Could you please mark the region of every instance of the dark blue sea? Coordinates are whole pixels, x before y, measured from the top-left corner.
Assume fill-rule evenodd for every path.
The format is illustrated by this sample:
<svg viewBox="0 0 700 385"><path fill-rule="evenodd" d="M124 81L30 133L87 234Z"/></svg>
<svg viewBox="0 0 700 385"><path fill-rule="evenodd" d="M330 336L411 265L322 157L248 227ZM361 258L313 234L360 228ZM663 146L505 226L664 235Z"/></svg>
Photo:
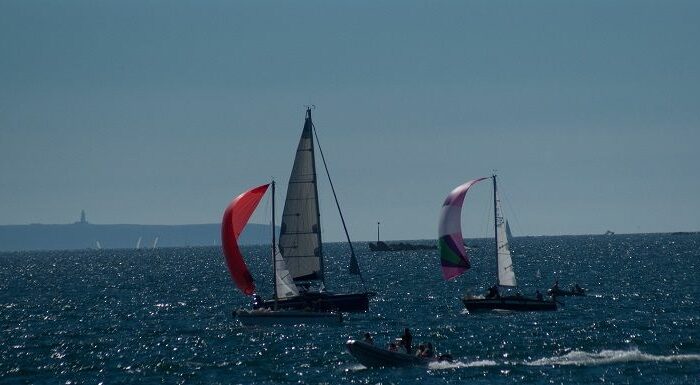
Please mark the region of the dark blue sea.
<svg viewBox="0 0 700 385"><path fill-rule="evenodd" d="M459 298L466 293L479 293L494 281L494 261L489 240L468 241L476 247L472 255L473 269L454 281L442 281L436 251L372 253L363 242L355 244L368 289L378 292L366 314L348 314L342 326L316 327L245 328L230 315L233 309L248 306L249 300L234 288L218 248L167 248L151 250L95 250L0 253L0 384L117 384L121 383L210 384L439 384L446 383L499 384L523 383L534 384L700 384L700 234L638 235L543 237L516 237L512 242L517 277L523 294L531 295L537 288L545 290L557 279L564 288L577 282L590 291L587 297L563 298L564 306L555 312L466 314ZM386 344L406 327L412 330L415 342L432 341L439 353L450 353L457 361L423 368L365 369L345 351L344 341L368 331L375 334L375 344ZM349 253L343 244L325 244L328 289L339 292L362 290L359 281L345 272ZM245 248L262 295L271 295L269 247Z"/></svg>

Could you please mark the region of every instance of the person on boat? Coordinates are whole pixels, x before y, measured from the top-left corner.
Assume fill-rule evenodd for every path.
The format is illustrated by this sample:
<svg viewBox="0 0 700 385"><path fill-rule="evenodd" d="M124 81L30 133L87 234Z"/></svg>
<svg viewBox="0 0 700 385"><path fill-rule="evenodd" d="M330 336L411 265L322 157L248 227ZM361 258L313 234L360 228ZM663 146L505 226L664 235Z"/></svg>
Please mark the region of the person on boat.
<svg viewBox="0 0 700 385"><path fill-rule="evenodd" d="M500 294L497 285L494 285L488 289L486 297L487 299L496 298L500 298Z"/></svg>
<svg viewBox="0 0 700 385"><path fill-rule="evenodd" d="M543 301L543 297L542 293L538 290L536 290L536 299L539 301Z"/></svg>
<svg viewBox="0 0 700 385"><path fill-rule="evenodd" d="M388 350L392 352L397 352L398 350L398 349L397 345L393 342L392 341L389 345Z"/></svg>
<svg viewBox="0 0 700 385"><path fill-rule="evenodd" d="M584 290L577 284L575 284L574 291L576 293L583 293Z"/></svg>
<svg viewBox="0 0 700 385"><path fill-rule="evenodd" d="M415 356L418 357L423 357L424 352L425 348L426 347L422 344L419 344L418 348L416 351Z"/></svg>
<svg viewBox="0 0 700 385"><path fill-rule="evenodd" d="M412 336L409 329L405 328L403 335L401 337L401 342L407 354L411 354Z"/></svg>
<svg viewBox="0 0 700 385"><path fill-rule="evenodd" d="M432 343L428 342L426 347L424 351L423 352L423 357L432 358L434 355L434 351Z"/></svg>
<svg viewBox="0 0 700 385"><path fill-rule="evenodd" d="M370 333L368 332L367 331L364 335L364 342L365 342L369 344L373 345L373 339Z"/></svg>
<svg viewBox="0 0 700 385"><path fill-rule="evenodd" d="M549 291L550 295L555 296L559 295L560 291L558 280L556 280L554 284L550 289Z"/></svg>

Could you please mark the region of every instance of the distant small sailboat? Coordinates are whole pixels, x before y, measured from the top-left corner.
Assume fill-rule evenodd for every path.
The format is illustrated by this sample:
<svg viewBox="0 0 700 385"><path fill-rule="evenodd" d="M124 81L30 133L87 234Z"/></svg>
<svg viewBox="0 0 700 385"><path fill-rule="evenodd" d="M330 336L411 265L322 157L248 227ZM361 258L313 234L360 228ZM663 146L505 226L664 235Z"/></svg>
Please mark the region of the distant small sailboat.
<svg viewBox="0 0 700 385"><path fill-rule="evenodd" d="M495 255L497 260L497 285L501 287L513 287L517 286L511 255L508 235L497 192L496 175L490 176L469 181L455 188L448 196L443 204L439 224L439 237L438 246L440 251L443 276L446 280L451 280L462 274L471 267L463 241L461 226L461 214L463 202L468 191L474 184L486 179L492 179L493 186ZM522 295L500 296L495 287L490 290L490 297L478 296L465 296L462 301L468 311L491 310L536 311L543 311L556 310L557 306L555 301L523 297Z"/></svg>
<svg viewBox="0 0 700 385"><path fill-rule="evenodd" d="M153 249L155 249L157 246L159 238L160 237L156 236L153 243L152 248Z"/></svg>
<svg viewBox="0 0 700 385"><path fill-rule="evenodd" d="M141 245L142 237L139 237L136 244L136 249L140 249L141 247Z"/></svg>
<svg viewBox="0 0 700 385"><path fill-rule="evenodd" d="M540 279L542 277L540 269L537 269L535 276L536 278Z"/></svg>
<svg viewBox="0 0 700 385"><path fill-rule="evenodd" d="M239 309L233 313L243 324L263 325L281 323L289 324L306 323L335 323L342 322L342 314L331 312L306 311L279 309L276 305L280 300L299 296L299 291L286 267L285 262L277 249L275 238L275 206L274 202L275 182L268 184L262 185L249 190L240 195L231 202L224 212L221 230L222 246L228 268L232 278L239 289L246 295L252 295L257 299L255 283L248 269L238 245L238 238L253 212L269 187L272 186L272 243L271 250L273 266L273 286L274 290L273 305L272 309L255 309L251 310Z"/></svg>
<svg viewBox="0 0 700 385"><path fill-rule="evenodd" d="M510 226L509 227L509 223L506 219L505 222L505 226L507 238L510 240L511 239L513 239L513 237Z"/></svg>
<svg viewBox="0 0 700 385"><path fill-rule="evenodd" d="M98 241L96 241L96 247L98 250L102 249L101 243Z"/></svg>

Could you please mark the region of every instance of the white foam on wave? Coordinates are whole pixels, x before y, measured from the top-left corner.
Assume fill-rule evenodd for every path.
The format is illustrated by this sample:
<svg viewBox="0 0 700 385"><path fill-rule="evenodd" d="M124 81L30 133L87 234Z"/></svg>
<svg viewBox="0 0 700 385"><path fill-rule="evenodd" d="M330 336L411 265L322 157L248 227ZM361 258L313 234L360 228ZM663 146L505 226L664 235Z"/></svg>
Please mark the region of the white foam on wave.
<svg viewBox="0 0 700 385"><path fill-rule="evenodd" d="M429 364L429 369L434 370L452 369L474 367L481 367L494 366L498 364L494 361L490 360L477 360L479 361L468 362L454 361L450 362L446 361L438 362L433 362Z"/></svg>
<svg viewBox="0 0 700 385"><path fill-rule="evenodd" d="M689 361L695 361L700 360L700 354L657 355L644 353L635 348L628 350L603 350L597 353L593 353L584 351L573 351L562 356L556 357L543 358L533 361L524 363L527 365L534 366L563 365L572 365L583 366L598 365L614 363L639 362L666 362Z"/></svg>

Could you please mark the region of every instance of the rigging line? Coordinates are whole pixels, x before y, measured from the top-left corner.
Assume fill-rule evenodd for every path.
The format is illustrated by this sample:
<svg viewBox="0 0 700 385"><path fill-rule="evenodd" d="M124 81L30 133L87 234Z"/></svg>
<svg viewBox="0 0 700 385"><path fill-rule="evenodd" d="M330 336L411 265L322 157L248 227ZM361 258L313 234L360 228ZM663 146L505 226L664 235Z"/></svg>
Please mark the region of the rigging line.
<svg viewBox="0 0 700 385"><path fill-rule="evenodd" d="M350 239L349 235L340 206L338 200L330 175L320 143L314 124L312 122L312 127L316 141L329 182L334 198L341 220L343 227L351 253L351 264L350 269L352 274L354 269L360 278L363 290L367 291L366 289L364 280L358 265L357 260L352 243Z"/></svg>
<svg viewBox="0 0 700 385"><path fill-rule="evenodd" d="M510 215L511 213L515 221L518 230L522 229L522 227L516 212L513 207L509 198L508 194L504 192L502 192L502 196L506 202ZM500 190L503 191L503 189ZM512 232L512 227L511 230Z"/></svg>
<svg viewBox="0 0 700 385"><path fill-rule="evenodd" d="M253 212L252 218L259 223L265 223L270 226L272 226L271 213L271 201L272 199L271 194L265 194L268 195L267 199L262 200L263 205L262 210L258 213ZM259 219L260 215L261 217L266 219Z"/></svg>
<svg viewBox="0 0 700 385"><path fill-rule="evenodd" d="M479 220L480 227L478 233L473 235L476 239L477 237L487 239L493 236L493 204L493 200L489 195L489 205L479 205L480 215L477 219Z"/></svg>

